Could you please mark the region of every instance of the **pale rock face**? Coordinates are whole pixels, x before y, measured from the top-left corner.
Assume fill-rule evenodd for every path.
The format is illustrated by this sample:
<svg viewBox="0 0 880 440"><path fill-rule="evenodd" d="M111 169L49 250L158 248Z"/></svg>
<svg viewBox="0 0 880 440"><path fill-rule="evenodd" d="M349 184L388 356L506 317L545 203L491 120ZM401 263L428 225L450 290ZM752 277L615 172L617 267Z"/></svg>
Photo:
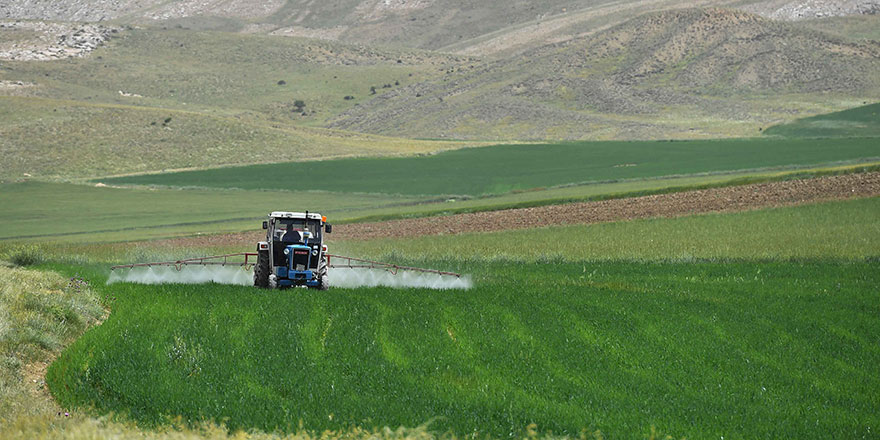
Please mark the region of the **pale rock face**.
<svg viewBox="0 0 880 440"><path fill-rule="evenodd" d="M100 46L110 38L112 34L119 32L121 28L95 24L51 23L15 20L17 21L0 21L0 31L26 31L34 33L31 38L10 41L0 44L0 60L14 60L23 61L34 60L41 61L85 56Z"/></svg>
<svg viewBox="0 0 880 440"><path fill-rule="evenodd" d="M146 15L147 18L158 20L188 17L200 15L210 15L223 17L253 19L269 16L285 4L285 0L268 0L256 2L252 0L186 0L170 3Z"/></svg>
<svg viewBox="0 0 880 440"><path fill-rule="evenodd" d="M389 15L409 12L431 6L434 0L364 0L359 4L355 10L355 14L361 19L368 21L381 19Z"/></svg>
<svg viewBox="0 0 880 440"><path fill-rule="evenodd" d="M750 5L742 9L756 13L775 20L794 21L799 20L841 16L872 14L880 13L880 0L815 0L775 1L771 0Z"/></svg>
<svg viewBox="0 0 880 440"><path fill-rule="evenodd" d="M15 0L10 2L4 1L0 3L0 18L42 19L47 20L72 21L94 22L110 20L126 15L136 10L152 5L156 0L68 0L64 1L42 0Z"/></svg>

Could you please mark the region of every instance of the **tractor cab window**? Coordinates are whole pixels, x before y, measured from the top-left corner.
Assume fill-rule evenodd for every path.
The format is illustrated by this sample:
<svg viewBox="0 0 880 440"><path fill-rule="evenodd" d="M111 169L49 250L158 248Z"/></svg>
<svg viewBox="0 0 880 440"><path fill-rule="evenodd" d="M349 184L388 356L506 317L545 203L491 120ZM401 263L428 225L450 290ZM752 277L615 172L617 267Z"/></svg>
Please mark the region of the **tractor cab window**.
<svg viewBox="0 0 880 440"><path fill-rule="evenodd" d="M313 220L295 219L280 219L276 221L275 230L275 240L287 243L303 243L303 232L308 231L311 235L310 241L320 241L321 229L319 223Z"/></svg>

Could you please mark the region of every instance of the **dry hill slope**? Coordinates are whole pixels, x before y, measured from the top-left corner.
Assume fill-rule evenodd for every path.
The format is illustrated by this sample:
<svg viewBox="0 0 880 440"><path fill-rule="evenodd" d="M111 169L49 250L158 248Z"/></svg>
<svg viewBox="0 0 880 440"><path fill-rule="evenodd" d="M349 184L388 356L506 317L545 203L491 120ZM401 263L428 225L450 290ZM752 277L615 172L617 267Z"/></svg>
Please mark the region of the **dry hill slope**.
<svg viewBox="0 0 880 440"><path fill-rule="evenodd" d="M548 40L572 37L571 28L578 23L588 23L592 29L599 29L652 10L702 6L744 7L773 18L793 18L870 13L880 8L877 0L794 1L790 0L547 0L539 2L524 0L462 2L458 0L338 0L326 1L304 0L71 0L55 1L35 0L0 1L0 18L15 18L70 21L113 21L125 23L164 24L323 38L360 43L397 45L430 49L453 47L471 54L486 54L510 45L532 47Z"/></svg>
<svg viewBox="0 0 880 440"><path fill-rule="evenodd" d="M416 84L390 92L344 113L330 125L337 128L377 133L444 137L577 138L606 136L637 138L682 136L682 124L693 124L703 117L722 122L764 124L798 108L786 104L786 96L832 96L875 99L880 96L880 43L872 41L856 43L786 23L777 22L739 11L719 9L688 9L647 14L594 35L538 48L505 59L449 71L442 79ZM696 134L724 135L711 127L695 128Z"/></svg>

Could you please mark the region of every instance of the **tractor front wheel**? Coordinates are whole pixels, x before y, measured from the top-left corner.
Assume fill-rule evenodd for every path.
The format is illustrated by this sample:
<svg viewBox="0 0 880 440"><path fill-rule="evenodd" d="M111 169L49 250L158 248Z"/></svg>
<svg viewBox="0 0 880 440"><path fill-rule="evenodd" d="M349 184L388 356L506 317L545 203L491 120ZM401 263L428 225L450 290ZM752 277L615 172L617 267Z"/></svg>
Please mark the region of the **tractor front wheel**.
<svg viewBox="0 0 880 440"><path fill-rule="evenodd" d="M257 263L254 267L254 286L261 288L269 288L269 255L268 250L260 250L258 253L258 259Z"/></svg>

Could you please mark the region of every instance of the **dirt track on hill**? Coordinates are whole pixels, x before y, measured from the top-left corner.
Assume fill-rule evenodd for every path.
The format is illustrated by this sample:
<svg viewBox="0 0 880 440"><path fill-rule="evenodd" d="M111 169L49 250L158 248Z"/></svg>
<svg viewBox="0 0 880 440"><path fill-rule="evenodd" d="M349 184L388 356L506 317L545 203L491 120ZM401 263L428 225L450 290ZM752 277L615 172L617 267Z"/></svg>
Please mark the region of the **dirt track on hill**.
<svg viewBox="0 0 880 440"><path fill-rule="evenodd" d="M532 228L551 225L596 223L657 217L675 217L701 213L742 211L763 208L880 195L880 172L866 173L719 188L601 201L576 203L435 217L395 220L382 222L341 225L335 230L332 238L348 240L480 232Z"/></svg>

